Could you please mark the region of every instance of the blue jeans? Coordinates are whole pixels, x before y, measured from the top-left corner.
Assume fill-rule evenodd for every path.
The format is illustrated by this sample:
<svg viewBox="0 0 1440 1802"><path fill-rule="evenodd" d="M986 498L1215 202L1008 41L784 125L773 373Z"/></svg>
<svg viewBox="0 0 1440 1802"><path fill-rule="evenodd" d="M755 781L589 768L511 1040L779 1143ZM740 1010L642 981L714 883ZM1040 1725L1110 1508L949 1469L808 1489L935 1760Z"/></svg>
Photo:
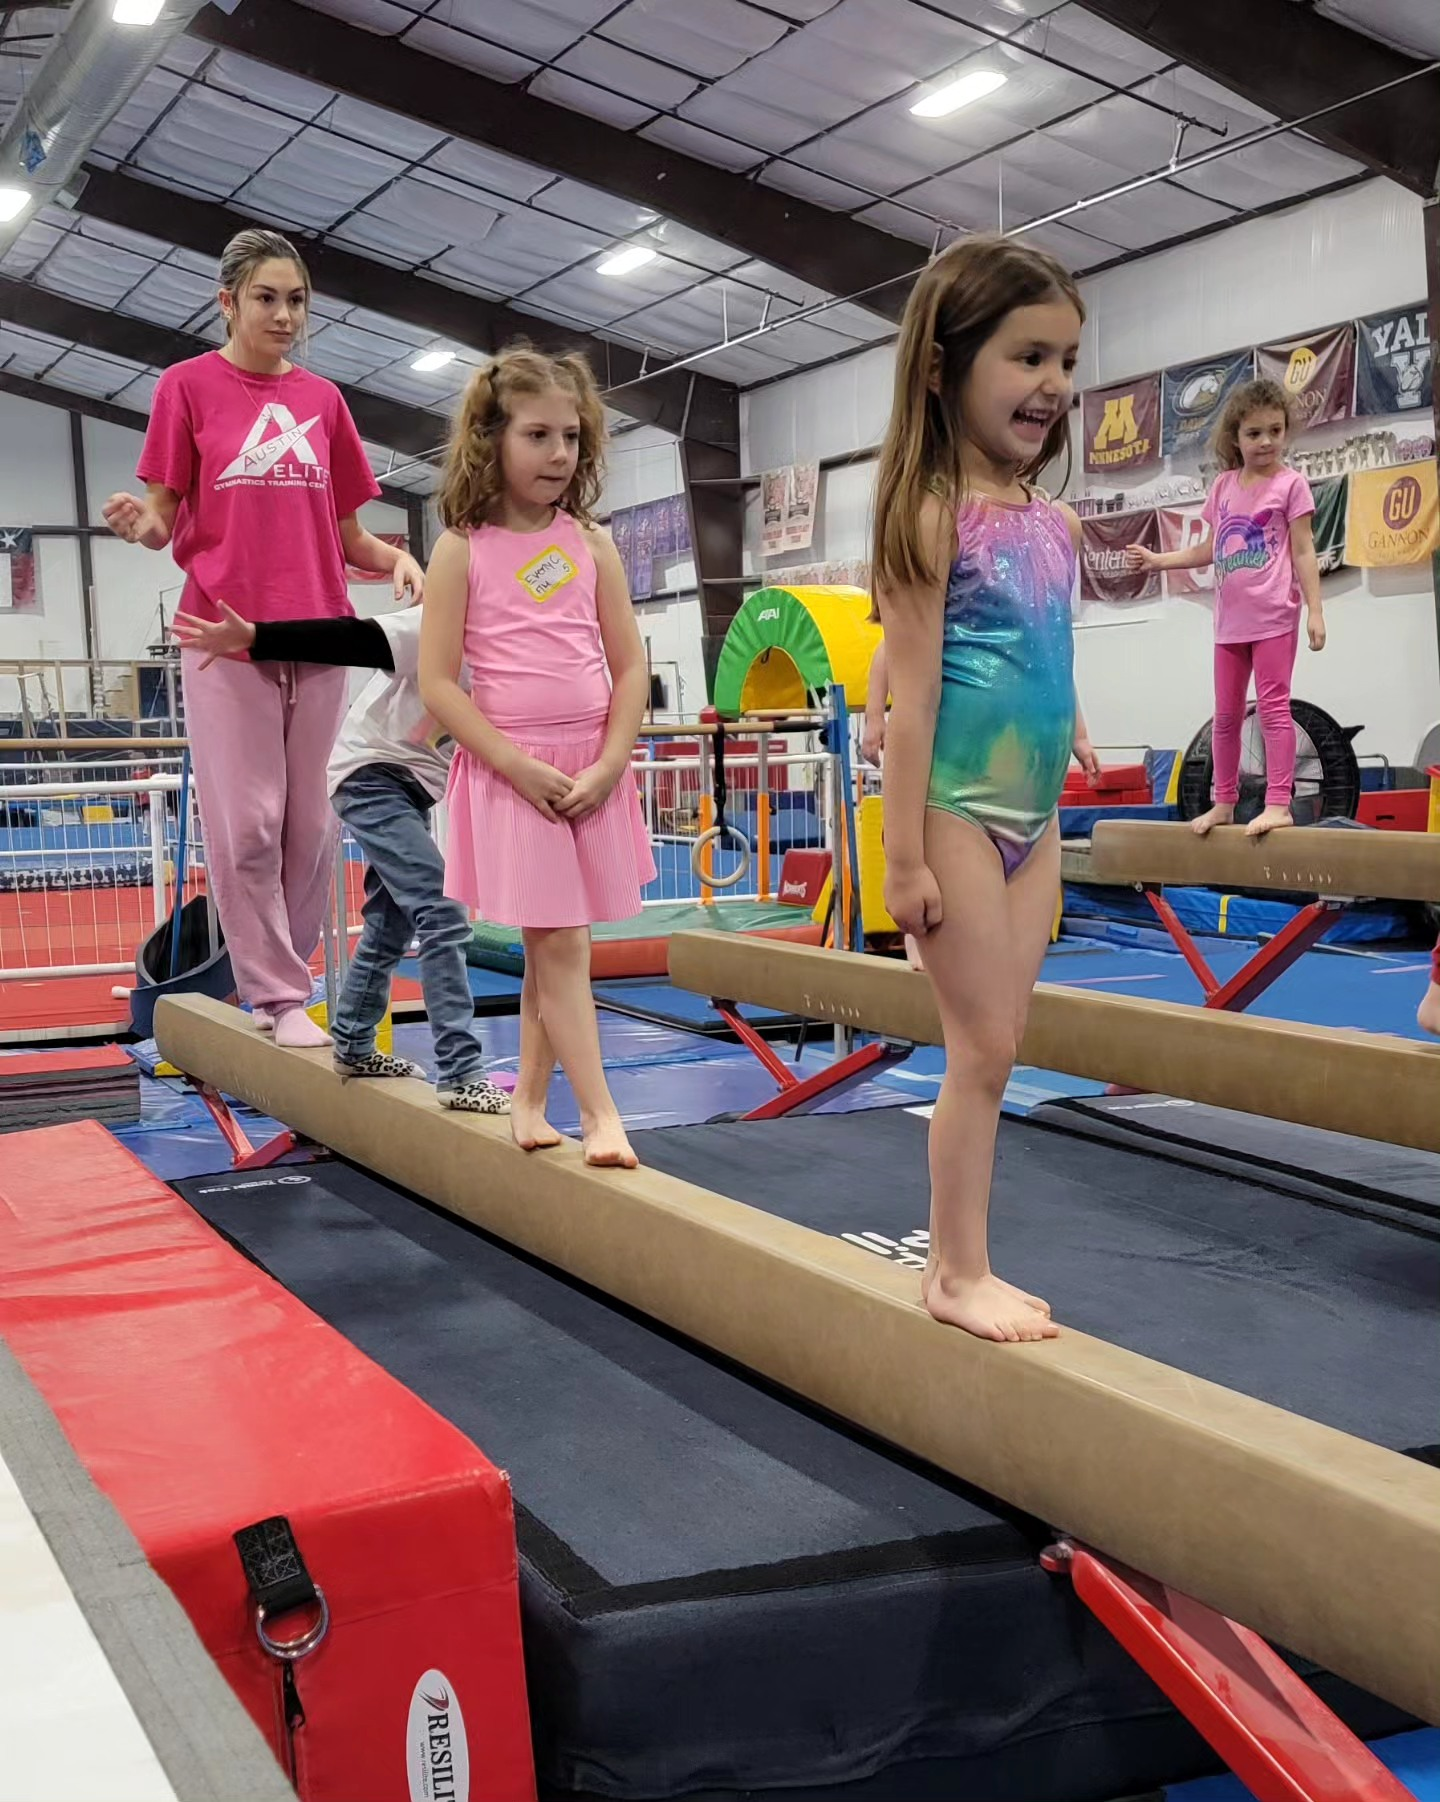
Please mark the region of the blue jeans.
<svg viewBox="0 0 1440 1802"><path fill-rule="evenodd" d="M444 860L428 829L432 802L421 786L397 765L377 763L358 769L343 781L333 797L334 809L366 854L364 923L330 1029L337 1057L346 1062L361 1062L375 1051L375 1033L388 1005L391 980L414 934L417 940L422 990L434 1038L439 1086L446 1089L482 1077L483 1053L474 1028L474 1007L464 952L472 931L464 906L444 896Z"/></svg>

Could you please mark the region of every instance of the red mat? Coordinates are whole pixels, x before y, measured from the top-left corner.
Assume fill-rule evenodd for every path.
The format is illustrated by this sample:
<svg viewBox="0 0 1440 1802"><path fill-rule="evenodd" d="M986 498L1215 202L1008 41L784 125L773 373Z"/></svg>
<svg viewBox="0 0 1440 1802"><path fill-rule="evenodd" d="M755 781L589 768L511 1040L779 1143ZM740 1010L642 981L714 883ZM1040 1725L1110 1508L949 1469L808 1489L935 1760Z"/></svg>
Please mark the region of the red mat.
<svg viewBox="0 0 1440 1802"><path fill-rule="evenodd" d="M531 1802L534 1785L523 1673L513 1521L508 1483L462 1435L226 1243L99 1127L89 1122L9 1136L0 1165L0 1331L54 1412L81 1461L122 1514L156 1571L174 1591L221 1670L287 1765L305 1802ZM304 1721L287 1731L282 1667L261 1649L233 1533L283 1515L330 1610L330 1629L318 1648L292 1668ZM275 1634L289 1639L309 1615L274 1621Z"/></svg>

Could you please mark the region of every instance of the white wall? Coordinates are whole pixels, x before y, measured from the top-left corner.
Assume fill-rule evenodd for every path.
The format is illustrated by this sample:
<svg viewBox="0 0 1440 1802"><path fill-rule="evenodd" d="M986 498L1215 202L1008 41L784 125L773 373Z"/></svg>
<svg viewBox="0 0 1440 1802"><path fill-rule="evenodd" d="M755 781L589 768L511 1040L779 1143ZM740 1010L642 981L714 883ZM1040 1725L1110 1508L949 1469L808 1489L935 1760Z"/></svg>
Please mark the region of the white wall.
<svg viewBox="0 0 1440 1802"><path fill-rule="evenodd" d="M1375 181L1083 281L1088 314L1079 377L1081 384L1103 383L1415 301L1426 293L1420 201L1386 181ZM1330 643L1323 655L1301 654L1295 692L1363 730L1356 749L1408 764L1425 729L1440 718L1440 669L1431 571L1420 566L1394 572L1345 570L1323 579ZM1183 745L1212 712L1210 614L1205 604L1177 600L1128 618L1112 609L1085 608L1076 624L1078 684L1097 740L1110 745ZM743 463L750 474L801 460L844 454L879 442L888 417L894 357L886 345L852 359L754 392L742 399ZM874 463L822 473L816 548L804 561L865 555ZM758 517L751 505L748 567L766 569L758 554ZM1372 423L1351 422L1330 430L1339 439Z"/></svg>
<svg viewBox="0 0 1440 1802"><path fill-rule="evenodd" d="M687 555L656 564L655 583L663 598L635 604L636 619L653 668L664 680L668 713L693 718L707 702L702 649L703 628L693 558ZM600 514L605 518L614 511L681 493L684 487L677 442L671 435L651 426L628 431L610 444Z"/></svg>
<svg viewBox="0 0 1440 1802"><path fill-rule="evenodd" d="M0 524L7 526L75 525L76 521L68 413L62 404L49 405L0 394ZM184 579L168 552L154 553L104 537L91 538L98 657L109 660L143 659L160 636L159 611L163 603L165 622L173 617ZM42 613L0 612L0 662L23 659L81 659L85 654L78 538L37 540ZM83 425L90 523L100 524L102 503L111 492L135 489L141 434L106 422L85 418ZM405 533L409 523L403 510L375 501L362 510L362 522L376 533ZM351 584L350 593L357 612L368 616L394 605L391 590L386 584ZM83 671L66 676L66 707L87 711L90 701ZM14 679L0 674L0 715L18 712L18 685ZM38 682L28 685L32 708L40 700Z"/></svg>

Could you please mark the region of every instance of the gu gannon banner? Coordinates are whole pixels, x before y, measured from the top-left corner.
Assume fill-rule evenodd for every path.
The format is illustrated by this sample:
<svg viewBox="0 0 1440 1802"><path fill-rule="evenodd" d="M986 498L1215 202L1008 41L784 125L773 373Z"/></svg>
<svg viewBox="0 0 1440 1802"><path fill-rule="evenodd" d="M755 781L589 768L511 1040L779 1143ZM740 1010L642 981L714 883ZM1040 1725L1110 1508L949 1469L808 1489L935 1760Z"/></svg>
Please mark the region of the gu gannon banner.
<svg viewBox="0 0 1440 1802"><path fill-rule="evenodd" d="M1256 353L1257 374L1274 380L1286 390L1294 406L1297 432L1351 416L1355 361L1355 327L1348 323L1299 338L1260 347Z"/></svg>
<svg viewBox="0 0 1440 1802"><path fill-rule="evenodd" d="M1440 548L1440 506L1437 502L1437 472L1434 460L1394 468L1353 473L1350 478L1344 561L1356 567L1395 567L1423 562Z"/></svg>
<svg viewBox="0 0 1440 1802"><path fill-rule="evenodd" d="M1319 570L1321 574L1331 573L1341 567L1344 557L1348 495L1348 477L1342 475L1333 479L1312 484L1315 512L1312 526Z"/></svg>
<svg viewBox="0 0 1440 1802"><path fill-rule="evenodd" d="M1119 605L1158 598L1162 581L1158 572L1142 570L1131 573L1125 566L1125 548L1134 544L1157 552L1161 549L1159 516L1153 511L1092 516L1082 520L1083 538L1080 565L1081 598Z"/></svg>
<svg viewBox="0 0 1440 1802"><path fill-rule="evenodd" d="M1185 509L1164 509L1159 512L1159 548L1166 553L1190 548L1204 541L1211 529L1198 508ZM1169 569L1164 574L1167 593L1173 597L1214 591L1214 574L1212 565L1198 568Z"/></svg>
<svg viewBox="0 0 1440 1802"><path fill-rule="evenodd" d="M1162 454L1169 456L1204 447L1222 408L1236 388L1254 376L1254 352L1252 348L1226 356L1207 359L1163 371L1162 384Z"/></svg>
<svg viewBox="0 0 1440 1802"><path fill-rule="evenodd" d="M42 612L34 540L30 529L0 527L0 611L29 612L38 613Z"/></svg>
<svg viewBox="0 0 1440 1802"><path fill-rule="evenodd" d="M1357 415L1393 414L1413 411L1428 415L1432 407L1434 348L1430 338L1426 303L1420 303L1359 320L1355 410Z"/></svg>
<svg viewBox="0 0 1440 1802"><path fill-rule="evenodd" d="M1087 390L1083 397L1084 468L1091 473L1113 475L1155 465L1160 461L1160 375L1154 374L1106 388Z"/></svg>

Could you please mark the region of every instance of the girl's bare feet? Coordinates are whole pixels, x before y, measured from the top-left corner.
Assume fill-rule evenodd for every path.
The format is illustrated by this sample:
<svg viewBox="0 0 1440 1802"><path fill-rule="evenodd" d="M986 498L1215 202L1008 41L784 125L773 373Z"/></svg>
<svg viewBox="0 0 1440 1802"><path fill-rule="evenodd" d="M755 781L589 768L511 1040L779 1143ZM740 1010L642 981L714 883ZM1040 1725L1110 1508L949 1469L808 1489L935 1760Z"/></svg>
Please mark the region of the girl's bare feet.
<svg viewBox="0 0 1440 1802"><path fill-rule="evenodd" d="M1422 1030L1440 1037L1440 984L1432 980L1417 1012L1417 1022Z"/></svg>
<svg viewBox="0 0 1440 1802"><path fill-rule="evenodd" d="M304 1008L297 1005L275 1013L273 1017L274 1040L278 1046L290 1048L318 1048L331 1043L329 1037L310 1017Z"/></svg>
<svg viewBox="0 0 1440 1802"><path fill-rule="evenodd" d="M1246 835L1252 838L1258 838L1275 829L1293 827L1294 820L1288 806L1267 805L1246 827Z"/></svg>
<svg viewBox="0 0 1440 1802"><path fill-rule="evenodd" d="M994 1281L1016 1298L1048 1319L1051 1314L1050 1305L1046 1301L991 1273ZM932 1254L927 1260L921 1279L922 1300L928 1308L930 1288L938 1271L938 1262Z"/></svg>
<svg viewBox="0 0 1440 1802"><path fill-rule="evenodd" d="M545 1103L543 1097L538 1101L524 1095L517 1089L511 1097L510 1124L513 1139L520 1149L527 1151L552 1147L561 1144L561 1136L549 1123L545 1116Z"/></svg>
<svg viewBox="0 0 1440 1802"><path fill-rule="evenodd" d="M1215 826L1233 824L1235 815L1234 803L1215 803L1209 810L1191 822L1191 830L1199 836L1205 836Z"/></svg>
<svg viewBox="0 0 1440 1802"><path fill-rule="evenodd" d="M1001 1342L1031 1342L1059 1336L1060 1328L1009 1285L990 1274L974 1281L946 1278L937 1272L925 1292L925 1304L932 1317L944 1324L955 1325L979 1337Z"/></svg>
<svg viewBox="0 0 1440 1802"><path fill-rule="evenodd" d="M639 1160L630 1145L621 1121L617 1115L582 1123L582 1140L585 1162L594 1167L638 1168Z"/></svg>

